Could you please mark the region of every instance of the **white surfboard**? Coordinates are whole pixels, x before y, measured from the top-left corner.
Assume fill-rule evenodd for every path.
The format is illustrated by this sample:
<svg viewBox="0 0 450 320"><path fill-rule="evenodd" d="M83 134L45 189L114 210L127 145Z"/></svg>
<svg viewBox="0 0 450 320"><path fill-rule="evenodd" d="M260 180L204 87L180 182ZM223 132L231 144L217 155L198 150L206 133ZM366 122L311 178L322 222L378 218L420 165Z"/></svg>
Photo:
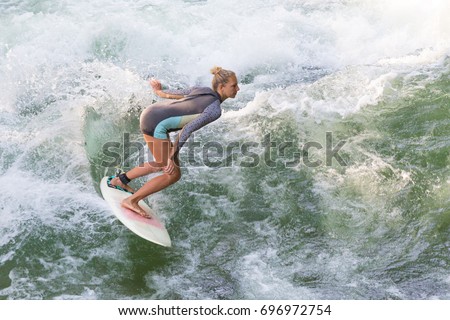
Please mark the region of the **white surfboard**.
<svg viewBox="0 0 450 320"><path fill-rule="evenodd" d="M163 224L149 206L143 201L139 202L140 207L144 209L152 218L146 218L128 209L124 208L120 205L123 199L129 197L131 193L129 193L108 187L107 182L108 177L105 177L101 180L100 187L103 197L110 206L116 217L129 229L137 235L147 240L165 247L171 247L171 239L166 229Z"/></svg>

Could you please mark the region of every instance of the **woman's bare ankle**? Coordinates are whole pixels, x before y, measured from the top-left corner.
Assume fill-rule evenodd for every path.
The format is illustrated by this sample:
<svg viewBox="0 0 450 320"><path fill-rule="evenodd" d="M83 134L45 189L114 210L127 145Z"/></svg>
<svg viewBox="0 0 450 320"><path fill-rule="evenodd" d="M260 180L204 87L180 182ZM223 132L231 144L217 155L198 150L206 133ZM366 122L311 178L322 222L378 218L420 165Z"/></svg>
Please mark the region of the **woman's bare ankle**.
<svg viewBox="0 0 450 320"><path fill-rule="evenodd" d="M134 189L129 186L124 184L118 177L116 177L112 179L110 183L114 186L118 186L132 193L136 192L135 191Z"/></svg>

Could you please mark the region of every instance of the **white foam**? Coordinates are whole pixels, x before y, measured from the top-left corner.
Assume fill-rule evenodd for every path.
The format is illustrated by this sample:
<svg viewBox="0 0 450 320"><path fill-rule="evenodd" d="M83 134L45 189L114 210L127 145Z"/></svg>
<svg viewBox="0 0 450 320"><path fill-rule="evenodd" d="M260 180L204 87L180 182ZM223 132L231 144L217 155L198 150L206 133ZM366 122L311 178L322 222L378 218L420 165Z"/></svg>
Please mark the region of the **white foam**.
<svg viewBox="0 0 450 320"><path fill-rule="evenodd" d="M304 299L314 299L315 296L312 289L311 291L307 288L293 286L289 277L284 274L283 270L273 268L273 262L264 263L265 253L262 255L254 255L243 257L243 265L240 274L243 278L243 282L247 286L246 290L248 290L247 295L249 299L273 299L273 297L277 297L277 299L297 299L300 297Z"/></svg>
<svg viewBox="0 0 450 320"><path fill-rule="evenodd" d="M80 1L70 0L58 4L45 2L31 11L25 4L18 4L6 10L0 22L0 75L1 147L7 150L9 160L1 163L0 187L2 236L1 244L28 234L31 226L18 221L35 221L52 228L69 228L84 226L86 232L96 232L92 212L107 219L107 209L95 193L88 160L84 149L83 122L86 108L92 108L109 122L126 115L131 101L144 107L154 98L142 76L149 74L164 80L170 85L210 84L208 69L217 64L236 71L239 77L249 78L237 100L228 103L247 105L241 110L225 112L222 119L238 130L254 136L260 133L253 120L255 115L271 120L286 113L300 125L312 120L311 131L324 120L346 117L368 106L377 104L396 78L430 64L438 65L450 51L449 2L444 0L418 1L306 1L213 0L194 4L181 1ZM331 170L316 176L315 190L333 210L341 203L330 196L336 185L352 188L363 195L363 205L379 205L371 192L388 195L411 183L409 173L392 167L379 159L369 157L368 161L349 168L345 177ZM285 297L295 299L299 296L314 297L313 291L294 287L277 259L276 250L257 250L237 258L236 279L242 279L242 296L260 298ZM179 290L184 297L209 298L204 288L194 282L204 256L189 243L194 237L179 246L193 254L183 257L185 265L168 275L148 275L149 283L158 287L158 297ZM12 270L12 287L1 292L13 298L38 298L46 295L34 287L26 270ZM336 275L343 260L346 265L343 281L348 280L358 263L358 258L348 252L342 261L337 255L329 266L329 272ZM91 251L88 256L124 257L124 249L121 239L107 247ZM223 198L199 202L202 209L217 205L205 217L219 218L223 207L237 206ZM277 237L274 227L255 224L252 232L273 241ZM230 178L224 183L237 188L230 191L237 195L245 186L242 174L239 179ZM309 66L326 71L311 82L296 83L308 78ZM101 292L85 287L80 295L87 299L101 297ZM46 267L55 279L64 270L49 261ZM386 186L380 177L379 170L392 170L393 178ZM59 209L67 206L80 214L61 217ZM72 263L80 267L86 262L74 258L61 261L63 267ZM1 256L1 262L15 258L13 252ZM400 212L394 208L385 214L399 218ZM76 295L60 294L57 298L72 299ZM262 184L265 193L277 192ZM253 281L247 292L244 281ZM211 226L205 223L201 226L206 230Z"/></svg>

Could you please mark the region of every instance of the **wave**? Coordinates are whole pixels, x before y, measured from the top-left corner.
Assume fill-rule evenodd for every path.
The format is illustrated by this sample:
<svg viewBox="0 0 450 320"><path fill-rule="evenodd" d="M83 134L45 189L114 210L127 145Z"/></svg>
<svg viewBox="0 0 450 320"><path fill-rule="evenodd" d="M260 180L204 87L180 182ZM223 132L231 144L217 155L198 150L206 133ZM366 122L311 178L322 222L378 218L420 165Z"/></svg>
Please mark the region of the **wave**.
<svg viewBox="0 0 450 320"><path fill-rule="evenodd" d="M0 298L7 299L294 299L448 299L449 157L448 95L449 53L448 3L444 1L282 1L173 1L169 4L144 0L135 2L83 1L7 1L0 5L0 79L3 87L0 97L0 229ZM213 141L225 146L255 143L250 160L240 149L225 149L222 155L230 165L216 167L185 165L183 181L148 200L163 217L176 245L171 251L144 244L113 218L98 192L97 183L103 175L114 172L117 166L134 166L141 155L133 149L126 157L120 150L126 133L133 142L141 142L137 119L141 110L156 100L145 80L149 76L161 78L166 86L210 85L207 71L215 63L237 71L242 85L237 99L225 103L221 120L199 131L195 138L204 145ZM339 152L345 165L334 159L327 165L327 131L333 135L332 148L345 141ZM119 146L120 163L105 165L109 159L104 146ZM320 160L320 166L309 166L303 161L291 165L293 160ZM259 159L258 165L242 166L252 159ZM193 155L201 160L204 152L200 148ZM271 150L264 142L267 136L274 145ZM305 152L304 145L314 142Z"/></svg>

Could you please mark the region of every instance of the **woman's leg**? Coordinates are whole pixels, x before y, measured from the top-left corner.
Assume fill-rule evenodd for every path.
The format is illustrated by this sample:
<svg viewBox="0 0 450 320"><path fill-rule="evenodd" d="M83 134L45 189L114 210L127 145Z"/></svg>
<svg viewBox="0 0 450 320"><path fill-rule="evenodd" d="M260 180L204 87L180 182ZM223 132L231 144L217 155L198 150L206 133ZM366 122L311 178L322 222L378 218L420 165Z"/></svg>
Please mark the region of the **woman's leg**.
<svg viewBox="0 0 450 320"><path fill-rule="evenodd" d="M147 175L158 172L163 170L167 163L167 160L165 160L164 154L167 154L169 149L167 148L171 147L171 143L169 140L157 139L150 136L143 134L144 138L154 158L154 161L145 162L134 168L126 172L126 176L131 180ZM114 177L111 182L112 185L119 186L132 192L135 192L132 188L126 185L117 177Z"/></svg>
<svg viewBox="0 0 450 320"><path fill-rule="evenodd" d="M137 167L125 173L130 180L155 172L162 171L165 166L167 166L168 160L172 147L170 140L157 139L144 134L144 138L154 158L154 161L147 163L142 166ZM179 167L178 159L175 160L177 165L173 174L164 173L150 180L145 184L131 196L123 200L122 205L124 207L134 211L144 216L147 216L145 212L138 204L138 202L146 197L163 189L178 181L181 177L181 171Z"/></svg>
<svg viewBox="0 0 450 320"><path fill-rule="evenodd" d="M145 162L132 169L126 173L126 176L131 180L147 175L158 172L163 170L163 167L158 167L156 163L157 162ZM115 186L119 186L133 193L135 192L135 190L129 186L123 183L122 182L119 178L120 177L116 177L111 180L111 184Z"/></svg>

